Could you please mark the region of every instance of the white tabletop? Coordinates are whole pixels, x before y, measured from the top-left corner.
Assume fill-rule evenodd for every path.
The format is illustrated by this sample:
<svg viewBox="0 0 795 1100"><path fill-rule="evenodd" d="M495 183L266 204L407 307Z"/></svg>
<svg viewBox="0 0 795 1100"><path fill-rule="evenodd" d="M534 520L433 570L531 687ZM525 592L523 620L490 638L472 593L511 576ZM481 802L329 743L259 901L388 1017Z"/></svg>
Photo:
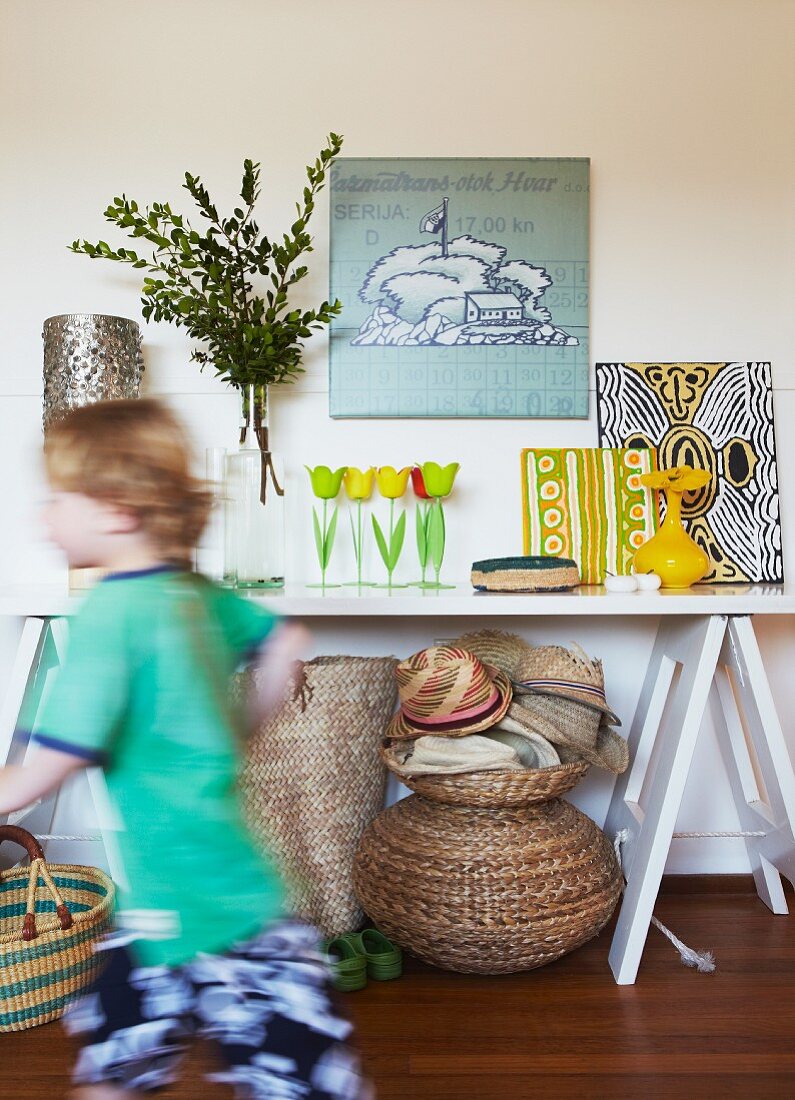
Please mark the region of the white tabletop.
<svg viewBox="0 0 795 1100"><path fill-rule="evenodd" d="M795 586L735 585L699 585L687 590L671 590L647 593L608 593L601 587L580 587L564 593L521 594L475 592L468 583L437 591L420 591L416 588L363 588L360 592L349 587L319 589L293 583L283 590L246 595L286 615L304 618L325 617L475 617L612 616L674 616L795 614ZM49 617L72 614L79 605L82 593L69 594L64 586L51 585L31 586L0 586L0 615Z"/></svg>

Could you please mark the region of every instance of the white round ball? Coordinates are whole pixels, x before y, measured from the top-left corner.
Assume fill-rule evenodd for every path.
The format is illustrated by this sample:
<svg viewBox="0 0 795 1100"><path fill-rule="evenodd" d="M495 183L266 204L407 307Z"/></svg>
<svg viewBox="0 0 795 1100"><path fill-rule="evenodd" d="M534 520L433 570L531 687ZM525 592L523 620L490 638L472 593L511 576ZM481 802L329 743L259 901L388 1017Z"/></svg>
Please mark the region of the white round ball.
<svg viewBox="0 0 795 1100"><path fill-rule="evenodd" d="M636 574L637 589L640 591L655 591L659 589L661 585L661 579L659 575L655 573L649 573L645 574Z"/></svg>
<svg viewBox="0 0 795 1100"><path fill-rule="evenodd" d="M633 575L619 576L607 575L605 579L605 587L608 592L619 593L635 592L637 588L637 577Z"/></svg>

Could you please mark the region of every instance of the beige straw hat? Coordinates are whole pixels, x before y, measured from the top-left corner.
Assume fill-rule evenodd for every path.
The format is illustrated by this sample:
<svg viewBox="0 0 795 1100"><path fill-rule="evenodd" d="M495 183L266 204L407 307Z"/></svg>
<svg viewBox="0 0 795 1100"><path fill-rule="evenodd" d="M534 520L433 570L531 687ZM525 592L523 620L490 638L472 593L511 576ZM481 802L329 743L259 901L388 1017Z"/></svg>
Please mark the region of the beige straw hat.
<svg viewBox="0 0 795 1100"><path fill-rule="evenodd" d="M420 651L397 666L396 673L400 703L400 709L386 730L389 738L415 738L428 734L446 737L460 737L487 729L499 723L510 705L512 694L509 678L496 668L485 664L470 652L455 646L436 646Z"/></svg>
<svg viewBox="0 0 795 1100"><path fill-rule="evenodd" d="M601 661L590 659L579 646L573 643L571 650L561 646L540 646L526 649L515 666L511 675L515 694L525 697L530 694L558 697L578 702L606 716L610 725L621 725L620 720L608 706L605 693L604 676Z"/></svg>
<svg viewBox="0 0 795 1100"><path fill-rule="evenodd" d="M510 679L514 679L514 671L525 654L531 650L531 645L518 635L496 630L482 630L463 635L452 642L453 646L475 654L482 662L494 666L507 675Z"/></svg>
<svg viewBox="0 0 795 1100"><path fill-rule="evenodd" d="M568 763L578 760L584 760L618 774L626 770L629 760L628 743L605 722L605 717L593 708L561 696L527 694L514 700L501 724L502 729L537 732L556 747L563 762Z"/></svg>

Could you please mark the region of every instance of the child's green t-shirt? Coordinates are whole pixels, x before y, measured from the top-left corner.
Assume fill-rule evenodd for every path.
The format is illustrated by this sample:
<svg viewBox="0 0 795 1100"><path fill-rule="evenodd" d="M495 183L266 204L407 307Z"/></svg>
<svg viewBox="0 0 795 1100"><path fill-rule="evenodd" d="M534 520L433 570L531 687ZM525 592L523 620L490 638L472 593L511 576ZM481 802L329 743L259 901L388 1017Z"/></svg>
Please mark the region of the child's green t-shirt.
<svg viewBox="0 0 795 1100"><path fill-rule="evenodd" d="M282 914L283 894L277 873L255 850L243 822L236 787L243 731L230 698L230 677L243 658L257 650L277 620L270 613L201 577L165 567L108 577L91 592L72 622L68 651L33 736L41 743L102 764L124 827L118 839L130 888L120 894L121 926L146 930L146 938L136 942L135 951L145 965L177 964L202 952L219 952Z"/></svg>

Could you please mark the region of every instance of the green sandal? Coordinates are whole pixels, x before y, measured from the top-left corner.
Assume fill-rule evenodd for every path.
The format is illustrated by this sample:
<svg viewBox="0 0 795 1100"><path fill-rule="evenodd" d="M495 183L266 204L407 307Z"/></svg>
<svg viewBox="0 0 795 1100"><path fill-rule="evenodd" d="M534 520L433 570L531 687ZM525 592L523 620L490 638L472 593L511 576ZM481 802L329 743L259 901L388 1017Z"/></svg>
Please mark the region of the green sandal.
<svg viewBox="0 0 795 1100"><path fill-rule="evenodd" d="M367 928L359 933L349 933L342 937L366 963L366 970L369 978L378 981L387 981L400 977L402 973L402 950L375 928Z"/></svg>
<svg viewBox="0 0 795 1100"><path fill-rule="evenodd" d="M332 972L332 982L335 988L342 992L351 992L367 987L367 972L366 959L357 952L349 941L348 937L340 936L323 942L322 948Z"/></svg>

